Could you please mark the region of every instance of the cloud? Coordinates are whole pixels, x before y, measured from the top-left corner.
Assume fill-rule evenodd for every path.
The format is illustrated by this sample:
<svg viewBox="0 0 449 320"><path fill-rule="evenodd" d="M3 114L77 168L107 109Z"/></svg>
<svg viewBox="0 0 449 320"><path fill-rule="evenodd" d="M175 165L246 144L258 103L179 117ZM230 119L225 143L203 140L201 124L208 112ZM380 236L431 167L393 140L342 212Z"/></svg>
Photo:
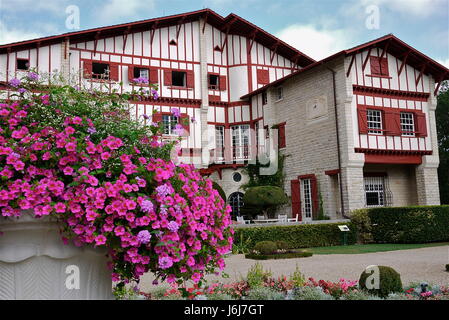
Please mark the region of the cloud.
<svg viewBox="0 0 449 320"><path fill-rule="evenodd" d="M69 3L68 0L47 0L43 1L29 0L0 0L1 4L1 10L5 12L30 12L41 11L50 12L54 14L61 15L65 15L65 9Z"/></svg>
<svg viewBox="0 0 449 320"><path fill-rule="evenodd" d="M138 15L143 11L151 10L155 8L155 0L144 0L146 1L138 0L108 0L101 10L101 15L99 18L104 22L108 22L110 23L115 22L118 20L123 20L133 16Z"/></svg>
<svg viewBox="0 0 449 320"><path fill-rule="evenodd" d="M399 12L404 14L411 15L410 14L416 17L429 17L427 16L446 10L447 13L448 4L446 0L362 0L361 2L358 0L357 1L361 6L377 5L381 8L387 8L392 11Z"/></svg>
<svg viewBox="0 0 449 320"><path fill-rule="evenodd" d="M347 31L340 29L333 29L329 27L321 27L311 24L305 25L295 24L287 27L276 34L280 39L291 45L316 60L322 59L349 47L349 43L347 39L350 38Z"/></svg>
<svg viewBox="0 0 449 320"><path fill-rule="evenodd" d="M42 34L34 32L29 32L17 29L13 29L9 28L1 21L0 22L0 44L6 44L11 43L38 38L43 36Z"/></svg>
<svg viewBox="0 0 449 320"><path fill-rule="evenodd" d="M448 68L449 68L449 58L445 59L447 60L437 60L437 62L443 65Z"/></svg>

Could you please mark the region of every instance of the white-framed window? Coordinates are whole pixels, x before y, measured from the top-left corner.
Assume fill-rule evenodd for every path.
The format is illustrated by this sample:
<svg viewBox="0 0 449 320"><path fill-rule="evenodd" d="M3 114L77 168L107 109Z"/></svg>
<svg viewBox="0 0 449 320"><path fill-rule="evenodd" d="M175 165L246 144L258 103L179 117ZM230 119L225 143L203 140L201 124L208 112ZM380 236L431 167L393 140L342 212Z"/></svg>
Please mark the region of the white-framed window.
<svg viewBox="0 0 449 320"><path fill-rule="evenodd" d="M302 199L304 215L306 219L311 219L312 217L312 199L311 184L311 180L309 179L303 179L302 181L301 179L302 189L302 195L303 199Z"/></svg>
<svg viewBox="0 0 449 320"><path fill-rule="evenodd" d="M283 87L281 86L282 87L277 87L275 90L276 97L276 101L279 101L283 99Z"/></svg>
<svg viewBox="0 0 449 320"><path fill-rule="evenodd" d="M383 134L382 112L378 110L367 110L367 121L368 133L373 134Z"/></svg>
<svg viewBox="0 0 449 320"><path fill-rule="evenodd" d="M415 136L415 132L414 115L413 113L405 112L401 112L400 115L400 119L402 135L405 136Z"/></svg>
<svg viewBox="0 0 449 320"><path fill-rule="evenodd" d="M215 153L215 159L218 161L223 161L224 159L224 126L216 126L215 129L215 140L216 144Z"/></svg>
<svg viewBox="0 0 449 320"><path fill-rule="evenodd" d="M179 122L179 118L175 116L171 115L163 115L162 118L164 129L164 134L169 135L173 135L175 134L174 130L176 126Z"/></svg>
<svg viewBox="0 0 449 320"><path fill-rule="evenodd" d="M231 126L232 132L233 159L237 160L245 160L249 158L249 149L250 133L250 129L249 125L241 125L237 126Z"/></svg>
<svg viewBox="0 0 449 320"><path fill-rule="evenodd" d="M386 201L385 200L385 177L365 177L364 180L365 191L366 207L376 207L385 206Z"/></svg>

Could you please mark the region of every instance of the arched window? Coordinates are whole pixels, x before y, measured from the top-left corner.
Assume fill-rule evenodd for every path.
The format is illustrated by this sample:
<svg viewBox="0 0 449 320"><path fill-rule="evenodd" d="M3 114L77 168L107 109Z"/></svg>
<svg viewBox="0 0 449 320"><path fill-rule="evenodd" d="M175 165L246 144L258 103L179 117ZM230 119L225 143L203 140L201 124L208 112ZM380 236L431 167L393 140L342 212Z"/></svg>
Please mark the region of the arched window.
<svg viewBox="0 0 449 320"><path fill-rule="evenodd" d="M232 210L231 214L234 219L238 216L240 216L240 209L242 208L243 204L243 198L244 194L240 192L234 192L236 193L232 193L229 198L229 205L231 206Z"/></svg>

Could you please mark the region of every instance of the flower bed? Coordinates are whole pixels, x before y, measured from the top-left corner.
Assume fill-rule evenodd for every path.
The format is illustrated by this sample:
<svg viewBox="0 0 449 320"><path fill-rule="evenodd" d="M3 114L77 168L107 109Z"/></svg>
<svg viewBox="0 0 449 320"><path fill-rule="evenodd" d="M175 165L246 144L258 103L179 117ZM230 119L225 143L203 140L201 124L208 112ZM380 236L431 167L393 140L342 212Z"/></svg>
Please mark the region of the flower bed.
<svg viewBox="0 0 449 320"><path fill-rule="evenodd" d="M141 124L130 120L126 104L131 95L140 99L155 99L155 91L148 90L120 96L115 92L105 93L63 84L44 86L36 73L31 72L23 79L14 79L9 83L16 91L8 102L0 104L0 208L2 217L10 219L21 216L24 210L33 210L35 217L54 216L60 223L64 242L72 241L76 246L89 245L108 248L113 280L123 283L138 279L146 272L154 272L158 279L170 282L190 280L199 283L204 275L224 268L223 255L231 249L233 236L230 226L230 209L212 186L212 181L203 179L193 166L176 163L169 158L176 143L166 143L161 138L162 124L151 123L151 115L144 115ZM178 109L173 109L173 115L180 113Z"/></svg>

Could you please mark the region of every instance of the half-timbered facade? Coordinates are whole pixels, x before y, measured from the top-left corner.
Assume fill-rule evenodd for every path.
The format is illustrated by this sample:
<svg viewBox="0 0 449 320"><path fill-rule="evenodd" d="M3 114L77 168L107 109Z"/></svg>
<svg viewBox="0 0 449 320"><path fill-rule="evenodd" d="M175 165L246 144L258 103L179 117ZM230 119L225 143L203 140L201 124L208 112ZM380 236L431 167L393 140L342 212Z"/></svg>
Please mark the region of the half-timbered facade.
<svg viewBox="0 0 449 320"><path fill-rule="evenodd" d="M288 181L286 191L292 196L291 214L306 220L316 218L320 193L325 213L334 218L353 209L371 205L433 204L439 202L436 174L438 156L435 127L435 84L449 77L448 70L391 36L343 52L318 62L235 14L223 18L211 10L206 9L184 14L77 32L0 46L0 82L6 99L10 93L9 80L25 75L31 67L42 73L58 73L75 78L80 87L123 92L148 86L138 80L143 78L158 87L159 100L130 101L130 114L139 121L164 122L164 139L172 139L174 123L187 119L181 146L181 161L193 163L222 186L235 213L239 214L242 198L241 185L248 180L242 170L248 161L264 153L271 126L279 129L279 150L288 155L285 168ZM171 113L174 107L181 111L180 120Z"/></svg>

